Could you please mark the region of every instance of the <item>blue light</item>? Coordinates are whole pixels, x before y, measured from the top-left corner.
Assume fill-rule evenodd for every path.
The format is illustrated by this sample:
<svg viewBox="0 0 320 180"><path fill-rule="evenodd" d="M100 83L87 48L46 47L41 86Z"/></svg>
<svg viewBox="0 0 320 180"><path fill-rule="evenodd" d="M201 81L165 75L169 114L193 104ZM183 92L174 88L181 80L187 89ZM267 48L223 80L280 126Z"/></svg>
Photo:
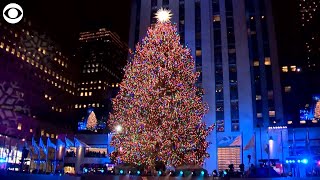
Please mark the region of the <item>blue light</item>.
<svg viewBox="0 0 320 180"><path fill-rule="evenodd" d="M183 171L180 171L180 175L183 175Z"/></svg>
<svg viewBox="0 0 320 180"><path fill-rule="evenodd" d="M289 160L289 163L292 163L292 160Z"/></svg>
<svg viewBox="0 0 320 180"><path fill-rule="evenodd" d="M5 158L0 158L0 163L5 163L6 162Z"/></svg>
<svg viewBox="0 0 320 180"><path fill-rule="evenodd" d="M120 170L120 174L123 174L125 172L122 170Z"/></svg>
<svg viewBox="0 0 320 180"><path fill-rule="evenodd" d="M60 176L62 176L61 172L59 175Z"/></svg>
<svg viewBox="0 0 320 180"><path fill-rule="evenodd" d="M299 163L302 161L298 160L296 161Z"/></svg>
<svg viewBox="0 0 320 180"><path fill-rule="evenodd" d="M225 171L223 171L224 175L227 175L227 172Z"/></svg>
<svg viewBox="0 0 320 180"><path fill-rule="evenodd" d="M295 163L295 160L292 160L292 163Z"/></svg>
<svg viewBox="0 0 320 180"><path fill-rule="evenodd" d="M83 169L85 174L86 173L88 172L88 169L85 168Z"/></svg>
<svg viewBox="0 0 320 180"><path fill-rule="evenodd" d="M160 171L158 171L158 175L161 175L163 173Z"/></svg>
<svg viewBox="0 0 320 180"><path fill-rule="evenodd" d="M202 177L205 173L204 171L201 171L201 172Z"/></svg>
<svg viewBox="0 0 320 180"><path fill-rule="evenodd" d="M300 161L304 164L308 164L308 159L303 159Z"/></svg>
<svg viewBox="0 0 320 180"><path fill-rule="evenodd" d="M101 172L104 173L104 169L102 169Z"/></svg>
<svg viewBox="0 0 320 180"><path fill-rule="evenodd" d="M137 173L139 176L141 172L138 170Z"/></svg>
<svg viewBox="0 0 320 180"><path fill-rule="evenodd" d="M289 160L286 160L286 163L289 163Z"/></svg>

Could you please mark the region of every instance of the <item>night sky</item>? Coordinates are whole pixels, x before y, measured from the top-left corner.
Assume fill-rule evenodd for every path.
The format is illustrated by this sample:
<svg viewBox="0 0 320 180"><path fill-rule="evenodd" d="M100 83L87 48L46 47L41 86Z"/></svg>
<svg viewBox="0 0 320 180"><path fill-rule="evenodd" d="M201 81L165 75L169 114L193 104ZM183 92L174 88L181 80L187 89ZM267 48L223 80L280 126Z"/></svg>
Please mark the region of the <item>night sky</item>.
<svg viewBox="0 0 320 180"><path fill-rule="evenodd" d="M61 46L63 52L71 53L74 50L78 32L103 27L108 27L119 34L122 40L127 43L128 42L130 13L130 0L119 0L115 1L111 0L17 0L15 1L1 0L0 4L2 10L2 6L8 2L16 2L20 4L24 10L24 16L32 20L33 26L43 32L47 32L49 36ZM280 64L285 64L289 62L294 62L299 61L301 53L301 47L299 47L300 42L297 30L298 25L296 21L297 19L297 6L295 0L272 0L273 4L274 16L276 27Z"/></svg>

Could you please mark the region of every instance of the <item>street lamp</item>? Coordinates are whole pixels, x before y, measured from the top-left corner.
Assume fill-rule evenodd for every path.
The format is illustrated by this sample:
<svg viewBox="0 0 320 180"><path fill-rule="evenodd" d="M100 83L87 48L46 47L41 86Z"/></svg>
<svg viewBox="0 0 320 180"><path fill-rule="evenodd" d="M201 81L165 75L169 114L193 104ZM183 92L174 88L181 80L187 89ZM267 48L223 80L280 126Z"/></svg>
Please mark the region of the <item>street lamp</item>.
<svg viewBox="0 0 320 180"><path fill-rule="evenodd" d="M117 125L115 129L117 133L121 132L122 130L122 126L121 125Z"/></svg>

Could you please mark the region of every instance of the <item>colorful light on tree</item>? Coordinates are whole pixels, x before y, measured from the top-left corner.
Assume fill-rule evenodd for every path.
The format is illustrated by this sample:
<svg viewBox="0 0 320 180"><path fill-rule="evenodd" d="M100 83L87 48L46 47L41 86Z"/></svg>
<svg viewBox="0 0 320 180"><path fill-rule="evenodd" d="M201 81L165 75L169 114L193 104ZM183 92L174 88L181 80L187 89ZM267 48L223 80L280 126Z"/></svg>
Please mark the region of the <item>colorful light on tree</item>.
<svg viewBox="0 0 320 180"><path fill-rule="evenodd" d="M97 125L97 121L95 113L92 111L89 116L87 122L87 126L86 126L88 130L95 130Z"/></svg>
<svg viewBox="0 0 320 180"><path fill-rule="evenodd" d="M208 156L206 150L209 144L206 140L206 138L213 128L213 126L208 127L202 121L203 116L208 111L207 105L202 103L202 97L197 94L197 88L195 84L200 73L195 72L195 63L189 49L183 47L180 43L180 38L175 27L167 20L159 21L147 31L147 36L143 39L142 44L137 44L133 59L125 68L125 75L123 80L120 84L120 90L117 96L113 100L113 111L110 115L109 122L109 126L114 134L111 144L115 149L122 150L112 154L119 156L121 161L134 164L144 164L150 167L154 167L156 161L161 161L170 166L177 166L185 164L197 164L201 165ZM119 132L117 127L122 127Z"/></svg>

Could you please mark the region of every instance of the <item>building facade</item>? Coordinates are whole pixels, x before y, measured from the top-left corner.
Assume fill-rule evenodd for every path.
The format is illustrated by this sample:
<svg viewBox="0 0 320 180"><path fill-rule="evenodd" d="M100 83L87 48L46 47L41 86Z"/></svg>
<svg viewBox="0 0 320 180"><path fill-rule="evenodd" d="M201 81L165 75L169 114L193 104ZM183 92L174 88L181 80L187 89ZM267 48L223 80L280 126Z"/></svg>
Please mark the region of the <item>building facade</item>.
<svg viewBox="0 0 320 180"><path fill-rule="evenodd" d="M108 116L111 109L111 98L115 96L119 86L118 85L121 81L123 74L123 69L127 62L126 62L128 50L127 45L121 41L119 35L103 28L95 31L85 32L81 32L79 38L79 48L76 54L76 58L80 61L80 73L78 83L77 92L78 99L74 106L74 111L78 116L76 117L80 124L79 128L83 130L86 128L80 128L81 124L86 124L89 115L93 110L96 115L100 129L105 129Z"/></svg>
<svg viewBox="0 0 320 180"><path fill-rule="evenodd" d="M76 94L76 84L72 79L72 73L70 70L70 62L58 49L48 37L34 30L35 28L31 26L31 22L26 19L18 25L13 25L9 24L4 21L0 21L0 30L1 34L0 41L1 64L0 69L0 81L1 85L0 96L0 107L1 133L11 136L19 135L22 138L34 136L49 136L55 138L59 128L60 133L69 128L63 128L68 126L69 114L67 113L70 108L69 103ZM55 126L51 125L55 122Z"/></svg>
<svg viewBox="0 0 320 180"><path fill-rule="evenodd" d="M204 167L210 171L217 169L226 169L229 164L234 164L236 168L243 162L247 168L249 163L255 163L260 159L266 159L269 155L263 150L269 141L268 126L278 126L283 124L283 116L281 91L275 32L270 1L245 0L148 0L134 0L132 5L130 35L129 40L129 47L133 49L137 43L146 35L147 29L151 24L156 22L153 14L160 8L168 8L173 12L172 22L176 24L181 38L181 44L188 45L196 62L196 68L201 74L197 85L205 90L204 101L208 103L210 109L204 120L209 124L216 124L216 130L210 135L209 140L212 144L209 148L210 157L205 163ZM252 159L246 158L251 156Z"/></svg>

